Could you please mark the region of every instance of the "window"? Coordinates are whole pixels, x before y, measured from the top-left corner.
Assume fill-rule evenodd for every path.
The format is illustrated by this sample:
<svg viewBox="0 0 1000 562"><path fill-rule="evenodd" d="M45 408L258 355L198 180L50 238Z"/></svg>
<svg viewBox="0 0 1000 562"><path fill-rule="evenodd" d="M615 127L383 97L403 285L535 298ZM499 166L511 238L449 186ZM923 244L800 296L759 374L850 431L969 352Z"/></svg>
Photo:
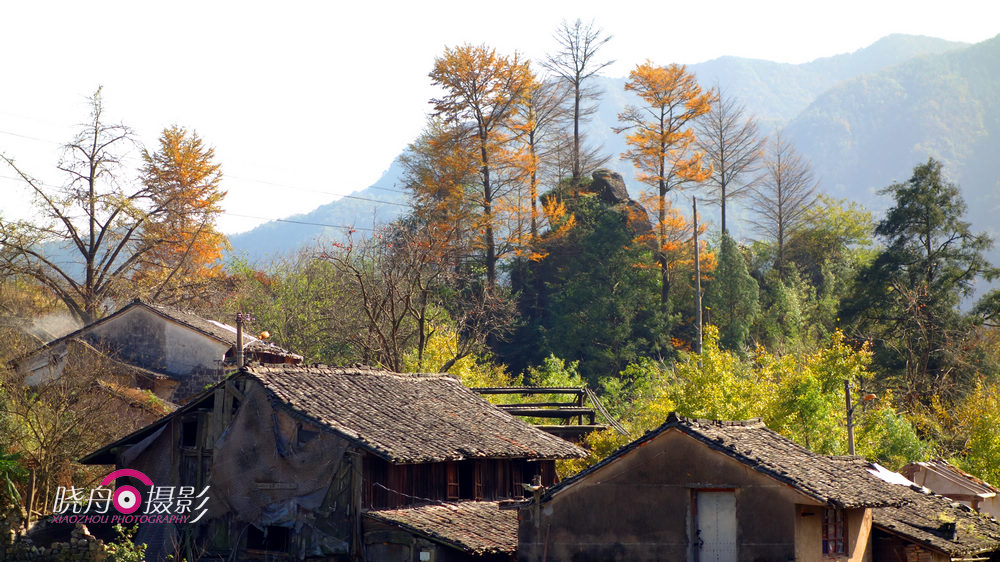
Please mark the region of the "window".
<svg viewBox="0 0 1000 562"><path fill-rule="evenodd" d="M459 470L457 462L448 462L446 471L447 479L446 499L452 500L453 499L460 499L460 493Z"/></svg>
<svg viewBox="0 0 1000 562"><path fill-rule="evenodd" d="M290 541L290 528L275 526L265 526L262 530L253 525L249 525L247 528L246 548L250 550L281 553L289 551Z"/></svg>
<svg viewBox="0 0 1000 562"><path fill-rule="evenodd" d="M199 419L196 417L189 417L182 420L181 427L181 448L197 448L198 440Z"/></svg>
<svg viewBox="0 0 1000 562"><path fill-rule="evenodd" d="M822 536L823 554L843 554L846 552L845 545L845 521L844 510L838 509L825 509L823 513L822 530Z"/></svg>

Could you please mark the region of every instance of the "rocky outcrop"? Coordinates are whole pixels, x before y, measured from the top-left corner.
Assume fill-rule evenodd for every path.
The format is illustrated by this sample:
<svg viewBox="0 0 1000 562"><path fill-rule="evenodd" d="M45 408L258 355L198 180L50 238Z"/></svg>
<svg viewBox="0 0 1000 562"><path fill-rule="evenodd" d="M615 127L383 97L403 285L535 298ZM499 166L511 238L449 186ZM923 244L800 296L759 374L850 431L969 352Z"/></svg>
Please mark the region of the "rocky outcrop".
<svg viewBox="0 0 1000 562"><path fill-rule="evenodd" d="M625 204L631 201L624 180L620 174L606 169L598 169L592 173L593 182L589 189L597 195L599 199L609 205L618 205Z"/></svg>
<svg viewBox="0 0 1000 562"><path fill-rule="evenodd" d="M598 169L592 173L593 182L589 187L589 191L593 192L600 200L624 214L629 227L637 238L649 234L652 230L650 219L646 210L639 202L630 198L624 180L620 174L606 169Z"/></svg>

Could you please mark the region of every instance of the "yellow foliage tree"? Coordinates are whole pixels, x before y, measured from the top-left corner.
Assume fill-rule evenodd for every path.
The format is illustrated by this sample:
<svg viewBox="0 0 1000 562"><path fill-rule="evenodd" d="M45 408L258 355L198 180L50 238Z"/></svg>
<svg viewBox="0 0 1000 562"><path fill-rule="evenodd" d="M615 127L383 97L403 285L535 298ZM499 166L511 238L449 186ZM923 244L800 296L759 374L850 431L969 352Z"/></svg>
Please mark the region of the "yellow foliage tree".
<svg viewBox="0 0 1000 562"><path fill-rule="evenodd" d="M693 245L694 225L678 208L674 207L671 201L667 200L663 202L663 218L658 223L655 229L637 238L636 242L654 245L658 250L659 259L656 266L664 272L667 285L672 285L677 273L690 274L694 267L694 249ZM715 268L716 258L715 253L708 250L704 235L707 231L708 223L699 220L698 226L699 244L699 264L703 275L710 274ZM655 194L645 193L640 196L640 201L646 208L659 208L661 201Z"/></svg>
<svg viewBox="0 0 1000 562"><path fill-rule="evenodd" d="M215 222L222 210L221 201L227 193L221 189L221 166L214 162L214 149L206 146L196 132L174 125L163 130L158 152L143 151L142 181L159 203L171 211L148 223L145 230L145 236L164 241L145 254L135 275L145 297L153 301L183 301L188 303L212 282L222 276L222 253L227 244L226 237L215 229Z"/></svg>
<svg viewBox="0 0 1000 562"><path fill-rule="evenodd" d="M625 89L636 93L643 102L642 106L629 105L617 117L623 125L613 129L618 133L626 133L626 143L630 149L621 156L632 161L639 171L638 180L656 188L656 212L657 218L655 232L658 251L658 264L661 269L661 307L666 310L669 297L670 284L668 258L662 250L668 243L667 193L689 182L701 182L710 176L712 170L702 165L704 153L693 149L695 135L692 128L693 120L711 110L712 92L704 92L683 65L657 66L648 61L631 70Z"/></svg>
<svg viewBox="0 0 1000 562"><path fill-rule="evenodd" d="M488 285L495 286L497 262L512 249L497 238L503 236L503 219L512 206L503 203L522 179L524 166L518 164L523 157L521 147L514 141L518 135L514 123L518 105L531 87L534 79L527 63L520 60L517 54L510 57L498 55L495 50L484 45L465 45L454 48L446 48L444 54L436 60L430 76L433 84L444 89L444 96L431 100L437 117L453 131L454 140L465 145L465 150L474 155L478 176L475 190L467 190L462 196L475 203L481 217L479 243L483 252Z"/></svg>
<svg viewBox="0 0 1000 562"><path fill-rule="evenodd" d="M843 381L848 380L860 389L872 378L869 369L872 358L871 346L853 347L838 330L825 347L811 352L777 355L760 348L748 359L719 347L719 330L708 324L702 354L684 354L681 360L669 368L650 362L631 365L621 375L633 382L632 394L614 400L627 403L630 417L621 421L633 433L631 438L608 431L592 434L586 439L593 455L575 466L580 468L598 460L634 437L661 424L671 411L686 417L728 420L759 418L771 429L816 452L824 454L843 454L847 451L843 388ZM920 440L909 419L897 410L891 395L879 396L878 405L860 407L855 412L858 452L895 469L910 461L926 458L930 448ZM970 450L996 452L1000 447L992 429L998 417L987 408L972 416L983 421L970 441ZM988 394L978 395L988 405L996 403L996 390L991 401Z"/></svg>

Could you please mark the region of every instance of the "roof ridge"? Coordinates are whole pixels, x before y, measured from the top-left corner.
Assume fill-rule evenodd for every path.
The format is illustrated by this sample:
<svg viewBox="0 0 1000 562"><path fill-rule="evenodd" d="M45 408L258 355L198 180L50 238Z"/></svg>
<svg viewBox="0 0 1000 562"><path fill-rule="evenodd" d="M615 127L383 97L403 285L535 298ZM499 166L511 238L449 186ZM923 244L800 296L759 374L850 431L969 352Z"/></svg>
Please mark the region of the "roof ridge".
<svg viewBox="0 0 1000 562"><path fill-rule="evenodd" d="M688 425L708 425L720 427L737 427L741 426L748 427L766 427L761 417L756 417L744 420L720 420L705 418L695 418L680 416L676 411L672 411L668 415L664 424L676 423Z"/></svg>
<svg viewBox="0 0 1000 562"><path fill-rule="evenodd" d="M458 380L457 376L447 373L407 372L398 372L378 367L357 363L342 365L319 363L311 363L307 364L259 364L251 366L247 366L247 370L256 372L271 371L304 371L316 373L329 372L339 374L376 374L382 376L393 376L402 378L417 379L421 378L430 379L443 379Z"/></svg>

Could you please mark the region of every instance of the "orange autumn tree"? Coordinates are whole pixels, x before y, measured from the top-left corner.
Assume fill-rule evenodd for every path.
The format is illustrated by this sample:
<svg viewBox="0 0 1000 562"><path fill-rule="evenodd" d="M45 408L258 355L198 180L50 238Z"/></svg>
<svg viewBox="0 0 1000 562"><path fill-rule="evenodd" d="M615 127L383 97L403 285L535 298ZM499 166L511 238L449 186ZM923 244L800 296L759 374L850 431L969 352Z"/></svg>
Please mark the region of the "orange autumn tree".
<svg viewBox="0 0 1000 562"><path fill-rule="evenodd" d="M223 234L216 230L216 219L222 211L221 202L226 193L221 188L221 166L214 162L214 149L206 146L196 132L175 125L164 129L159 140L159 149L154 153L143 151L142 181L158 204L171 210L159 219L147 223L144 236L165 240L144 256L133 279L139 283L143 296L151 301L173 303L183 301L187 303L203 298L211 283L222 276L222 253L228 242Z"/></svg>
<svg viewBox="0 0 1000 562"><path fill-rule="evenodd" d="M694 223L668 200L665 204L665 218L662 222L662 242L660 246L669 281L673 281L677 272L693 271L694 263L694 249L693 245ZM702 221L699 212L698 230L699 240L700 266L703 274L711 272L715 265L715 255L707 249L707 244L704 236L707 231L708 224ZM648 244L657 242L661 232L652 231L636 238L635 242ZM640 196L641 203L648 208L658 205L658 199L654 194L646 193ZM656 268L661 267L658 262Z"/></svg>
<svg viewBox="0 0 1000 562"><path fill-rule="evenodd" d="M442 248L442 252L449 252L460 246L468 246L480 229L477 207L468 196L469 191L475 187L478 173L475 151L454 128L446 125L440 119L432 118L419 138L411 144L400 159L405 172L404 179L406 186L412 193L415 218L430 228L454 231L456 236L448 238L450 248Z"/></svg>
<svg viewBox="0 0 1000 562"><path fill-rule="evenodd" d="M654 225L655 244L658 266L661 270L661 309L667 312L670 293L670 277L667 251L669 224L667 194L687 183L703 181L711 175L711 169L702 164L704 153L693 149L695 137L692 127L694 120L711 110L712 92L704 92L683 65L657 66L648 61L631 71L624 89L635 93L644 102L642 106L629 105L617 117L623 125L613 129L618 133L627 133L626 140L629 150L621 155L623 159L631 160L638 170L638 179L657 189L655 201L656 221Z"/></svg>
<svg viewBox="0 0 1000 562"><path fill-rule="evenodd" d="M533 79L518 104L512 127L520 147L520 156L516 163L521 167L522 179L514 197L510 198L508 213L512 220L511 237L516 257L538 261L548 255L540 246L540 234L547 229L547 240L563 235L575 225L575 219L559 198L549 197L544 201L540 200L540 188L542 184L542 162L554 151L561 147L561 140L558 136L568 116L564 104L570 92L561 81L552 80L542 81Z"/></svg>
<svg viewBox="0 0 1000 562"><path fill-rule="evenodd" d="M538 206L539 187L541 183L540 167L542 159L552 150L555 144L550 137L560 133L559 129L568 116L564 104L569 92L561 82L551 80L541 81L536 79L531 82L518 106L518 119L514 129L519 131L525 154L524 162L526 179L529 188L530 208L530 230L532 241L537 240L541 215Z"/></svg>
<svg viewBox="0 0 1000 562"><path fill-rule="evenodd" d="M479 214L480 235L477 244L483 252L488 286L492 288L496 283L498 261L513 248L505 238L503 220L511 206L503 201L512 194L523 177L523 167L517 164L522 157L521 149L515 141L518 135L514 123L517 107L534 80L527 62L522 62L517 54L509 57L498 55L495 50L484 45L474 46L467 44L456 48L446 48L444 54L436 59L431 74L432 84L442 88L443 96L431 100L436 116L453 131L455 140L466 145L466 149L473 154L478 172L475 185L462 194L465 200L473 202Z"/></svg>

